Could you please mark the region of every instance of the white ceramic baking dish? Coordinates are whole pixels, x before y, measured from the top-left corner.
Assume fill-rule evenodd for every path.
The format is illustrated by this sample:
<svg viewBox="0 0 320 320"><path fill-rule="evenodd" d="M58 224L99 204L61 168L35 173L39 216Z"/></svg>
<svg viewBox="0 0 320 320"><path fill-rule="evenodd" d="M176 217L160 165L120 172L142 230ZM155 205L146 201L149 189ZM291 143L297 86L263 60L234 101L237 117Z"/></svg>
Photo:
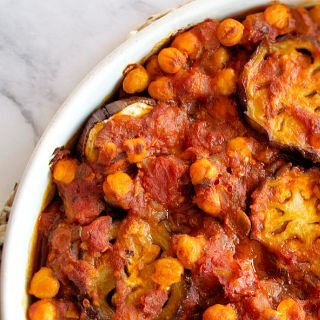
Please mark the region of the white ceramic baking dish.
<svg viewBox="0 0 320 320"><path fill-rule="evenodd" d="M77 131L89 115L117 86L122 76L123 69L129 64L140 60L149 54L152 49L164 39L178 30L195 24L207 18L221 19L228 16L237 15L251 8L269 4L273 1L261 0L196 0L174 10L137 32L109 55L82 81L55 115L39 142L25 170L12 210L7 231L2 261L1 284L1 320L16 320L25 319L28 300L26 291L28 278L28 270L33 242L34 228L42 205L45 192L49 182L49 162L55 148L64 145ZM316 4L317 0L311 1L287 0L282 2L292 6Z"/></svg>

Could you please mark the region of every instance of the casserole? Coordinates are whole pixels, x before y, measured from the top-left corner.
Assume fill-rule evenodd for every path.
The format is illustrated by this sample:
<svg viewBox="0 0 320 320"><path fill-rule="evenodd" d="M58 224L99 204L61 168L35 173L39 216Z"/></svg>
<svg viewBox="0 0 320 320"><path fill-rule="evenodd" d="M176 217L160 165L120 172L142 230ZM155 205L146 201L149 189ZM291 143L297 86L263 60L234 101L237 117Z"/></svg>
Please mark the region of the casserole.
<svg viewBox="0 0 320 320"><path fill-rule="evenodd" d="M122 71L128 64L143 59L163 39L180 29L194 24L208 18L220 19L226 16L234 16L253 7L270 3L265 1L243 1L238 4L228 0L219 2L204 0L199 0L188 4L168 14L136 34L108 56L78 87L61 108L40 140L28 165L21 183L12 212L9 223L3 257L1 280L1 307L2 319L21 319L25 318L28 299L26 293L30 254L32 250L34 230L39 213L42 208L42 200L49 181L49 171L48 164L51 158L52 152L57 146L65 145L75 133L90 113L106 99L116 87L122 76ZM298 1L286 1L289 5L306 4Z"/></svg>

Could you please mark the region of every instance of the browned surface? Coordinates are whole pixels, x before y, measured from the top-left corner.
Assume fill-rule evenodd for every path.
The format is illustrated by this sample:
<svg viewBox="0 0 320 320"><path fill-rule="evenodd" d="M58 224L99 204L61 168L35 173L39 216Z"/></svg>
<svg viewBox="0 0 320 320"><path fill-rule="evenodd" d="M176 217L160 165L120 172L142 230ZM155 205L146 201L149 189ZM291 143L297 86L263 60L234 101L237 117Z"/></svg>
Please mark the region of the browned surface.
<svg viewBox="0 0 320 320"><path fill-rule="evenodd" d="M318 93L319 86L320 48L318 41L314 38L309 37L289 37L280 39L276 43L268 42L262 43L245 67L242 78L245 93L246 113L250 120L266 131L271 141L285 147L298 150L312 159L319 161L320 157L319 140L320 111L319 107L320 97Z"/></svg>
<svg viewBox="0 0 320 320"><path fill-rule="evenodd" d="M318 241L319 169L288 169L285 154L243 121L238 105L240 92L235 89L242 73L242 83L247 90L272 79L276 97L283 97L285 115L293 113L297 96L305 93L306 88L301 89L305 70L313 69L318 54L317 27L305 9L290 10L287 28L278 29L266 21L263 13L249 15L244 22L243 36L240 45L227 48L221 46L216 35L218 22L210 20L201 23L190 30L187 38L195 42L187 47L189 56L182 67L174 73L155 72L156 64L145 68L153 71L149 92L158 96L158 100L150 102L151 107L139 117L122 114L115 115L107 121L102 121L111 115L108 107L95 113L86 126L80 142L80 155L63 150L57 151L52 166L54 181L58 191L56 198L41 214L39 225L39 267L45 265L52 269L61 286L58 295L50 301L56 306L58 319L69 319L73 316L82 320L125 319L141 320L154 319L202 319L203 311L215 304L227 305L236 312L238 319L278 319L283 306L293 302L286 319L319 319L319 271L320 259L317 247ZM197 177L191 181L189 168L199 159L207 159L208 171L194 170ZM261 94L254 92L253 98L258 100L261 106L270 108L268 85ZM276 75L280 61L279 50L285 50L289 55L282 78ZM306 113L305 95L303 95L300 116L305 120L316 121L315 113ZM288 205L280 210L277 195L290 194ZM286 139L301 133L285 122ZM263 67L252 69L256 57L263 60ZM128 105L128 101L114 103L116 111ZM317 87L317 83L306 78L306 87ZM301 46L312 52L312 61L307 53L296 48ZM295 36L274 41L277 37L288 33ZM185 251L181 247L182 239L191 244ZM307 153L317 158L317 151L315 147ZM69 172L56 165L61 159ZM248 100L248 111L257 106ZM181 48L184 44L175 41L175 47ZM308 134L316 126L306 126ZM267 55L271 49L275 52L275 56ZM122 90L118 96L128 96ZM294 195L301 195L298 202Z"/></svg>

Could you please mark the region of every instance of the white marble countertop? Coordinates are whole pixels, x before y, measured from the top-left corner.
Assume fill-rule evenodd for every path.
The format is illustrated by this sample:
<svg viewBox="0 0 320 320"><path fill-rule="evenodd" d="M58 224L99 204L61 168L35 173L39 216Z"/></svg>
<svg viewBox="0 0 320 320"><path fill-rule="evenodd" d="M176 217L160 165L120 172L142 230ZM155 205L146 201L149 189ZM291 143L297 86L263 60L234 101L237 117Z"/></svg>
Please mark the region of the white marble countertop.
<svg viewBox="0 0 320 320"><path fill-rule="evenodd" d="M185 0L53 0L46 1L40 0L0 0L0 138L0 207L1 207L13 186L20 178L24 168L37 142L53 115L75 86L90 70L94 66L113 49L128 37L129 32L142 23L151 15L186 2Z"/></svg>

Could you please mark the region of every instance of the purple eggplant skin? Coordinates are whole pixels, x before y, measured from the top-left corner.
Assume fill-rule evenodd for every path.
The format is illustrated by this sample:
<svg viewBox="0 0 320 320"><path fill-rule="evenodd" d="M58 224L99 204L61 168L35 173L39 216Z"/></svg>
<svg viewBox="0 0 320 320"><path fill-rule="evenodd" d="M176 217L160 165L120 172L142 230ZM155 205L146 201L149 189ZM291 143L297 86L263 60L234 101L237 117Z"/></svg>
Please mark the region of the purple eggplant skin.
<svg viewBox="0 0 320 320"><path fill-rule="evenodd" d="M109 118L115 114L121 111L125 108L132 104L141 102L152 106L156 105L156 101L150 98L144 97L133 96L133 97L128 98L111 102L105 105L93 112L86 122L82 130L77 146L77 151L80 156L84 158L85 149L90 130L98 123L103 121Z"/></svg>

